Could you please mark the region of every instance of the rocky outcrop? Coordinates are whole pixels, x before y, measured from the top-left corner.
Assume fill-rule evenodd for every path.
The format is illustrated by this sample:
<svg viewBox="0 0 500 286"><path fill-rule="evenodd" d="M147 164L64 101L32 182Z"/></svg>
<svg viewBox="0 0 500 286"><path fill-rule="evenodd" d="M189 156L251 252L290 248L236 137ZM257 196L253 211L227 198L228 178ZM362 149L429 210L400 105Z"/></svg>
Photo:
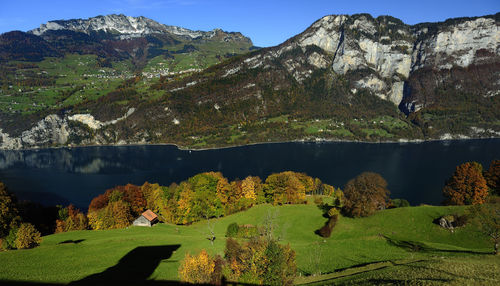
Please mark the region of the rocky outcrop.
<svg viewBox="0 0 500 286"><path fill-rule="evenodd" d="M15 149L42 146L48 146L61 145L67 142L69 135L69 129L66 120L60 118L59 116L53 114L47 116L30 129L22 132L21 136L12 139L9 134L3 133L0 129L0 136L2 139L0 146L1 149Z"/></svg>
<svg viewBox="0 0 500 286"><path fill-rule="evenodd" d="M403 111L408 114L441 102L436 90L440 89L448 90L452 93L462 93L473 94L480 97L487 97L498 92L500 88L500 13L496 15L476 18L452 19L442 23L431 23L421 24L413 27L413 32L417 39L414 45L411 68L404 100L401 105Z"/></svg>
<svg viewBox="0 0 500 286"><path fill-rule="evenodd" d="M23 131L21 135L17 137L12 137L7 133L3 133L0 128L0 149L16 149L42 147L61 146L72 144L81 144L85 145L92 144L107 144L116 143L108 132L100 129L107 126L114 125L121 121L126 119L135 112L135 108L130 108L124 116L108 121L102 122L96 119L90 114L78 114L61 116L54 114L49 115L36 123L33 127L28 130ZM77 122L83 126L74 125L72 122ZM79 138L79 142L74 142L75 138ZM92 132L88 132L88 129L93 130ZM99 130L103 132L95 132Z"/></svg>

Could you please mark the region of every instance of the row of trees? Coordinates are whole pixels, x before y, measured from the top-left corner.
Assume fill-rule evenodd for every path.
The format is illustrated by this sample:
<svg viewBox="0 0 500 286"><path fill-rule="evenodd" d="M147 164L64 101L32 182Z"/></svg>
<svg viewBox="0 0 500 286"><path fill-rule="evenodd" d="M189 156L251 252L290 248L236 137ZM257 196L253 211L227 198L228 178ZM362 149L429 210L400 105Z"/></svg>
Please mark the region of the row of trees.
<svg viewBox="0 0 500 286"><path fill-rule="evenodd" d="M168 187L147 183L141 186L129 185L116 187L93 199L89 206L88 217L90 227L94 229L100 229L121 228L130 225L133 219L142 213L145 209L149 209L158 214L161 221L178 224L189 224L196 221L228 215L249 208L254 205L264 203L270 203L274 205L305 203L306 193L319 193L328 195L341 194L340 190L302 173L288 171L270 175L263 183L259 177L250 176L242 180L229 181L219 172L209 172L198 174L179 184L173 184Z"/></svg>

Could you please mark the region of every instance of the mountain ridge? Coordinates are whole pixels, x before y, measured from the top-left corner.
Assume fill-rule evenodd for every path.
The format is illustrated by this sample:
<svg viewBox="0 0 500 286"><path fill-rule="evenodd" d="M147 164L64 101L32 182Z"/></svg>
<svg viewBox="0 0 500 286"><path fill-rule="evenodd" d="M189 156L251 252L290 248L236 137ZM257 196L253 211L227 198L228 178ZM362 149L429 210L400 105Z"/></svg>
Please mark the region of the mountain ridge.
<svg viewBox="0 0 500 286"><path fill-rule="evenodd" d="M101 15L84 19L56 20L48 21L47 23L41 24L39 28L32 29L26 32L34 35L41 36L48 31L61 30L69 30L77 32L82 32L87 34L96 33L102 31L108 33L116 33L120 34L119 39L125 39L128 37L137 37L145 35L158 33L161 34L168 33L184 37L189 37L193 39L200 37L205 38L211 38L219 32L236 37L243 38L240 32L227 32L217 28L210 31L192 30L182 27L163 24L143 16L134 17L121 14L110 14L106 15Z"/></svg>
<svg viewBox="0 0 500 286"><path fill-rule="evenodd" d="M54 144L102 144L171 143L194 148L204 148L265 142L296 140L317 140L384 141L495 137L500 137L500 55L500 13L481 17L450 19L443 22L408 25L390 15L373 18L370 14L332 15L322 17L301 33L276 46L262 49L234 57L202 70L179 77L163 77L151 82L149 90L142 90L139 83L147 84L140 78L126 85L126 89L114 91L96 100L70 106L56 118L47 117L41 121L60 130L63 126L68 134ZM25 139L4 136L4 146L25 146L24 142L34 142L26 129ZM127 118L105 126L100 123L123 117L127 113ZM149 93L159 94L153 99L146 99ZM186 45L182 50L194 50ZM89 131L89 126L101 126ZM54 142L48 136L46 142Z"/></svg>

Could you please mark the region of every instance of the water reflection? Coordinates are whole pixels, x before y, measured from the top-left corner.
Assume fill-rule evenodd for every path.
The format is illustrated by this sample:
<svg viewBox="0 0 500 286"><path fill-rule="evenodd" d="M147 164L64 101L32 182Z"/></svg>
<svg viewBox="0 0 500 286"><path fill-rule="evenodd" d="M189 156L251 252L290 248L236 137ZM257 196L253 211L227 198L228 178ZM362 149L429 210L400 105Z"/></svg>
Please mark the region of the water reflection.
<svg viewBox="0 0 500 286"><path fill-rule="evenodd" d="M259 176L264 179L271 173L289 170L304 172L337 187L342 187L347 181L363 171L371 171L381 173L388 182L393 198L406 198L413 204L427 203L436 204L442 200L441 191L444 180L451 175L456 165L468 161L477 161L488 167L491 160L500 158L500 139L492 139L411 144L315 143L293 143L267 144L215 150L197 151L192 152L180 150L173 146L134 146L69 148L17 151L0 151L0 181L4 181L12 191L28 199L39 200L42 196L45 201L72 202L83 208L87 206L91 198L116 185L129 183L142 184L146 181L167 185L184 180L194 174L206 171L221 171L228 179L243 178L249 175Z"/></svg>

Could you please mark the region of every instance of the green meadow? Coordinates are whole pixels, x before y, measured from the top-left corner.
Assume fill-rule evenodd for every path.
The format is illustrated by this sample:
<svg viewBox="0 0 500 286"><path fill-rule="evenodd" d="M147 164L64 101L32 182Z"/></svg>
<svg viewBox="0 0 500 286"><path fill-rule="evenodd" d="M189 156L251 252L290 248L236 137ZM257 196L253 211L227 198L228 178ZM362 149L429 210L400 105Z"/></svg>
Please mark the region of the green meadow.
<svg viewBox="0 0 500 286"><path fill-rule="evenodd" d="M226 229L230 223L261 225L271 225L274 229L274 235L282 244L289 244L296 251L298 274L296 284L328 285L333 284L415 284L498 285L500 281L500 257L492 255L492 242L468 226L456 229L453 233L434 224L433 220L445 214L464 213L465 207L420 206L383 210L370 217L353 219L345 217L340 218L330 238L323 239L314 233L327 221L318 205L310 203L303 205L288 205L282 206L258 205L246 211L222 218L199 222L188 226L159 224L151 228L131 227L124 229L100 231L76 231L45 236L41 245L35 249L0 252L0 281L28 281L50 283L67 283L79 280L120 264L120 260L139 247L172 246L174 250L163 255L156 253L155 258L161 257L161 261L151 269L144 269L151 280L178 280L177 270L186 253L194 254L205 248L209 253L223 255ZM213 244L208 240L210 228L214 230L216 238ZM144 251L145 255L134 258L148 262L150 253Z"/></svg>

